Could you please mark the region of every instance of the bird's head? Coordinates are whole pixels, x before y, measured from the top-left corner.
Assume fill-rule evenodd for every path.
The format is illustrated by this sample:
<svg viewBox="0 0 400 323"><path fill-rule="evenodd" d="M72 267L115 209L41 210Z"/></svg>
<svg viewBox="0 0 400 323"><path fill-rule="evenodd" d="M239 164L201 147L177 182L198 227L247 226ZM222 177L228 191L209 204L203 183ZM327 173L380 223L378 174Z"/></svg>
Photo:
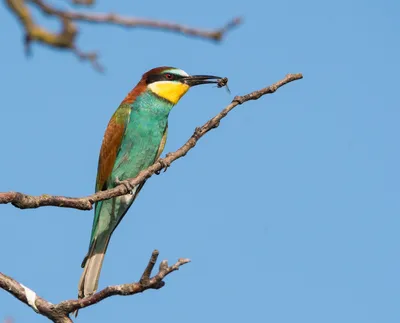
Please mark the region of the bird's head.
<svg viewBox="0 0 400 323"><path fill-rule="evenodd" d="M188 90L190 87L203 84L208 84L213 83L218 84L218 82L221 78L216 76L206 75L193 75L191 76L184 71L180 69L172 67L158 67L146 72L142 77L141 81L146 85L147 89L156 95L170 102L175 105Z"/></svg>

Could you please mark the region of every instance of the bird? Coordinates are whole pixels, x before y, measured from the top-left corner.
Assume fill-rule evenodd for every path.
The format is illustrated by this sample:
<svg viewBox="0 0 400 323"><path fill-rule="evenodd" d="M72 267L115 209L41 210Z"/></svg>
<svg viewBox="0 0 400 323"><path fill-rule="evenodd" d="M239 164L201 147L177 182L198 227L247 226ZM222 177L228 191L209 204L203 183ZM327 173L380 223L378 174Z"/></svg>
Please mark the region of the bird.
<svg viewBox="0 0 400 323"><path fill-rule="evenodd" d="M105 132L100 150L95 190L97 192L109 189L114 187L124 180L136 177L140 172L155 163L160 156L166 144L168 129L168 117L171 110L192 86L212 83L219 84L221 77L210 75L190 75L181 69L172 67L162 66L150 70L144 74L138 83L128 94L111 117ZM83 272L78 285L78 298L85 298L91 296L97 291L100 274L105 254L112 235L143 187L145 181L132 188L131 192L125 195L102 201L96 202L88 252L82 263Z"/></svg>

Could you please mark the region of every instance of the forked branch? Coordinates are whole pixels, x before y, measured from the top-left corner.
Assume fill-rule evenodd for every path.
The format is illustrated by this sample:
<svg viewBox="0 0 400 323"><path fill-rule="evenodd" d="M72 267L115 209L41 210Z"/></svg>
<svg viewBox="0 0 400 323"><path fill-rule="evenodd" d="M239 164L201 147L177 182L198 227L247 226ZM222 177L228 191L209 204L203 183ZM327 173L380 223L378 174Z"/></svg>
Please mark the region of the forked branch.
<svg viewBox="0 0 400 323"><path fill-rule="evenodd" d="M165 285L164 278L171 273L179 269L179 267L191 261L185 258L180 258L174 265L169 266L167 261L165 260L160 263L158 273L151 277L153 268L158 258L159 252L154 250L147 266L139 282L109 286L87 298L70 300L63 301L57 304L53 304L43 298L36 295L36 293L12 278L0 273L0 287L11 294L22 302L31 307L36 312L47 317L54 322L61 323L73 321L68 316L75 311L95 304L109 297L116 295L121 295L123 296L132 295L143 292L149 289L160 289Z"/></svg>

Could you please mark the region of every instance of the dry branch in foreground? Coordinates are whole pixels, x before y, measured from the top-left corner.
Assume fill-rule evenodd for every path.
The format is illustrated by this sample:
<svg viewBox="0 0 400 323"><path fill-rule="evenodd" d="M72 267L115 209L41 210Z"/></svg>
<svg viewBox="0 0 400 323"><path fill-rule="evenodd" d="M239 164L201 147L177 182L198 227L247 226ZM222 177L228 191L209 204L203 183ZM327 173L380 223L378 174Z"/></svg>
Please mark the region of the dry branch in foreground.
<svg viewBox="0 0 400 323"><path fill-rule="evenodd" d="M179 267L191 261L190 260L181 258L174 265L169 266L167 261L165 260L160 263L158 273L151 278L151 274L159 254L158 250L154 250L147 266L139 282L109 286L87 298L74 300L69 300L63 301L57 304L53 304L43 298L36 295L36 293L12 278L0 273L0 287L11 294L18 299L32 308L35 312L44 316L57 323L72 323L69 315L75 311L95 304L109 297L116 295L120 295L124 296L137 294L149 289L160 289L165 285L164 278L171 273L179 269Z"/></svg>
<svg viewBox="0 0 400 323"><path fill-rule="evenodd" d="M128 28L147 28L178 33L183 35L217 41L221 41L225 34L234 27L241 23L241 19L236 17L221 28L213 30L206 30L182 25L176 23L156 20L133 17L127 17L111 13L100 13L76 11L59 9L43 0L4 0L11 11L18 19L24 28L25 34L25 44L26 52L30 53L30 46L32 42L36 42L47 45L54 48L69 50L76 54L79 59L90 61L95 69L99 71L104 70L98 61L98 56L96 52L84 52L79 49L76 44L76 40L78 32L77 22L82 22L96 24L106 24L120 26ZM32 16L31 9L33 7L44 15L58 19L61 26L61 31L57 32L52 31L37 23ZM96 0L74 0L73 4L92 6Z"/></svg>
<svg viewBox="0 0 400 323"><path fill-rule="evenodd" d="M186 155L196 144L198 140L211 130L219 126L220 121L232 110L237 106L251 100L256 100L265 95L273 93L279 88L286 84L303 78L302 74L288 74L286 77L272 85L242 96L235 96L231 103L218 114L207 122L201 127L196 128L194 133L184 145L176 151L166 155L166 157L157 161L151 166L145 170L141 171L137 177L123 181L115 187L109 190L101 191L86 197L77 198L61 196L56 196L44 194L39 196L33 196L18 192L0 192L0 204L5 204L10 203L14 206L21 209L32 208L36 208L44 206L52 206L72 208L83 210L91 210L94 203L100 201L127 194L131 191L133 187L170 166L172 162Z"/></svg>

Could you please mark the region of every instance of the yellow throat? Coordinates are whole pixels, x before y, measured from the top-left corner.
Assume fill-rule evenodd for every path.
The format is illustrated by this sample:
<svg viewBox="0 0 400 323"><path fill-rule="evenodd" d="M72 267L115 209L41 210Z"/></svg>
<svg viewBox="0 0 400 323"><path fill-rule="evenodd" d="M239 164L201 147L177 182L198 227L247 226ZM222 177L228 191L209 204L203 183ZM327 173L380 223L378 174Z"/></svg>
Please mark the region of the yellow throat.
<svg viewBox="0 0 400 323"><path fill-rule="evenodd" d="M185 84L179 82L165 81L160 81L149 84L148 87L152 92L161 97L169 101L175 105L181 98L189 89L189 86Z"/></svg>

